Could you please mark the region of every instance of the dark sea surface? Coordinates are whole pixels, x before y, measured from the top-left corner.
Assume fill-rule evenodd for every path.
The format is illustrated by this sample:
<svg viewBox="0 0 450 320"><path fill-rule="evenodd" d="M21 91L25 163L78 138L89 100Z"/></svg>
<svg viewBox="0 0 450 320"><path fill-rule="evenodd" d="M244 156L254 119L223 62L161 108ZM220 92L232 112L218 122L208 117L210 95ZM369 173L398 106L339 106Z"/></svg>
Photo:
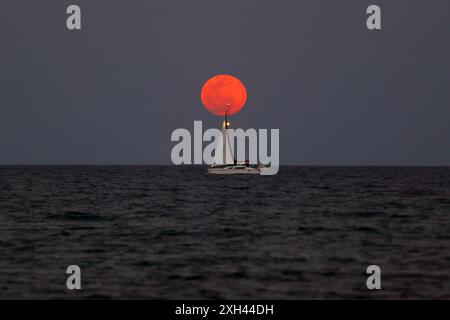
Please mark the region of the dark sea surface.
<svg viewBox="0 0 450 320"><path fill-rule="evenodd" d="M2 166L0 170L0 298L57 299L91 298L208 299L221 298L228 299L409 298L450 298L450 167L282 167L276 176L235 175L231 176L208 175L204 166ZM82 291L69 291L66 287L66 267L73 264L81 266ZM366 267L372 264L381 266L381 290L369 291L366 286Z"/></svg>

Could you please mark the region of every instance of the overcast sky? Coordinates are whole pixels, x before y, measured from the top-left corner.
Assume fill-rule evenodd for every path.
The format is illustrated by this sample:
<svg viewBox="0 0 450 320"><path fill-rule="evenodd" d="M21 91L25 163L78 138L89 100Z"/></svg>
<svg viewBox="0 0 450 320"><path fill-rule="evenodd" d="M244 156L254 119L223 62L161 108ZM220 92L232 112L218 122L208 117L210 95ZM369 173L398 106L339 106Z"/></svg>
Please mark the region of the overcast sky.
<svg viewBox="0 0 450 320"><path fill-rule="evenodd" d="M202 120L205 127L218 127L221 120L201 106L200 91L204 81L215 74L226 73L239 77L247 86L249 98L244 110L230 119L235 128L280 128L280 160L282 164L329 165L450 165L450 0L399 0L393 1L337 0L145 0L122 1L100 0L41 1L3 0L0 13L0 164L170 164L170 134L174 129L184 127L192 130L193 120ZM66 30L66 6L77 3L82 8L82 31ZM366 7L376 3L382 8L382 31L369 31L366 27Z"/></svg>

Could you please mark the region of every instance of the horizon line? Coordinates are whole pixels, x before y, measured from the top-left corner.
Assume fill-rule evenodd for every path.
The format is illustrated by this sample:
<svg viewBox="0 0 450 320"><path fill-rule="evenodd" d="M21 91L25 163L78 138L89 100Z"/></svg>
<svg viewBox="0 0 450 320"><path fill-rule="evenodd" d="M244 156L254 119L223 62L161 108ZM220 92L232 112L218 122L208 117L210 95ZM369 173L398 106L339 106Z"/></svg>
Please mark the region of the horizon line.
<svg viewBox="0 0 450 320"><path fill-rule="evenodd" d="M199 166L209 166L206 164L184 164L180 165L170 164L160 164L158 163L154 164L124 163L125 164L110 163L54 163L0 163L0 167L23 166L90 166L168 166L178 167ZM450 167L450 164L280 164L279 167Z"/></svg>

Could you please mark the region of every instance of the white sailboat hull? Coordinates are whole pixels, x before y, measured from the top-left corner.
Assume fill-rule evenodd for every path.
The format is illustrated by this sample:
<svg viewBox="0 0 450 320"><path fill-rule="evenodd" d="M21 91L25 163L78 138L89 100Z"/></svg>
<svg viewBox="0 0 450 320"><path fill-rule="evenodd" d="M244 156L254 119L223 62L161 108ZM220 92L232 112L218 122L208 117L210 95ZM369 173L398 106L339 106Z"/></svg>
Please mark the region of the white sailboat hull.
<svg viewBox="0 0 450 320"><path fill-rule="evenodd" d="M208 169L208 173L215 174L220 174L224 175L233 174L259 174L261 173L259 168L252 167L248 166L236 165L228 165L224 166L217 166L219 167L210 166Z"/></svg>

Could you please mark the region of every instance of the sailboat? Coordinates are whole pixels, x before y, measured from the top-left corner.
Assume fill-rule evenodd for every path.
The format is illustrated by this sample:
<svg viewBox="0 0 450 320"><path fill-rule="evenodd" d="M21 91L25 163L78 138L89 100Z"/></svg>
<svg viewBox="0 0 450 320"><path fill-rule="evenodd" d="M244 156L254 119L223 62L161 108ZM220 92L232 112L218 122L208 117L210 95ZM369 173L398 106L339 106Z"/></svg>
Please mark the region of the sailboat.
<svg viewBox="0 0 450 320"><path fill-rule="evenodd" d="M222 126L222 133L218 138L216 147L215 152L214 162L208 169L208 173L215 174L261 174L261 170L266 168L265 166L258 164L250 164L249 161L236 161L234 157L230 142L230 138L227 130L230 124L228 121L228 117L230 105L228 103L224 118Z"/></svg>

